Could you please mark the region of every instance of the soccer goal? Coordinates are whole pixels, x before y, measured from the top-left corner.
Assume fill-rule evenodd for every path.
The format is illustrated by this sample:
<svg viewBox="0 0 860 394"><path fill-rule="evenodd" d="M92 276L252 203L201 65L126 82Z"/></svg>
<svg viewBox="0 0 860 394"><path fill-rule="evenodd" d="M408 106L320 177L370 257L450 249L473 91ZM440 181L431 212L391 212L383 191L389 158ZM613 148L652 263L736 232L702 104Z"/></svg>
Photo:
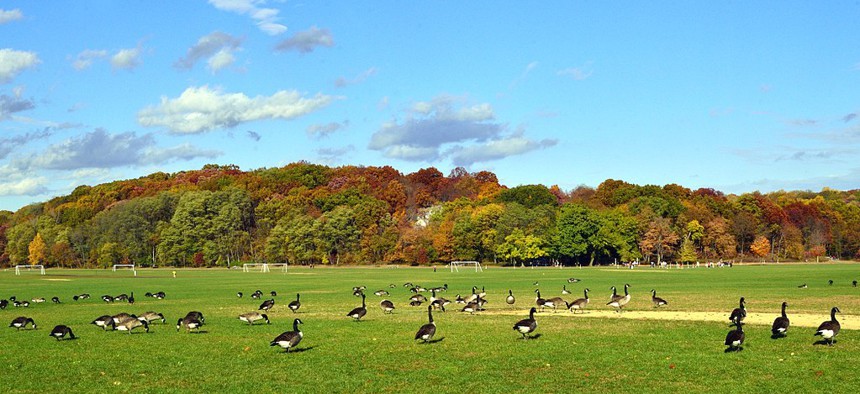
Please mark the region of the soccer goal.
<svg viewBox="0 0 860 394"><path fill-rule="evenodd" d="M115 273L118 269L131 269L133 272L133 276L137 276L136 268L134 264L116 264L114 265L113 265L112 269Z"/></svg>
<svg viewBox="0 0 860 394"><path fill-rule="evenodd" d="M31 271L35 269L39 269L41 275L46 275L44 265L16 265L15 268L15 275L21 275L21 271Z"/></svg>
<svg viewBox="0 0 860 394"><path fill-rule="evenodd" d="M482 266L479 262L475 261L452 261L449 265L451 272L459 272L459 267L474 267L475 272L483 272Z"/></svg>
<svg viewBox="0 0 860 394"><path fill-rule="evenodd" d="M258 266L260 272L271 272L272 267L276 268L281 268L282 272L287 272L288 263L274 263L270 264L266 263L249 263L247 264L243 264L243 272L250 272L253 268L255 271Z"/></svg>

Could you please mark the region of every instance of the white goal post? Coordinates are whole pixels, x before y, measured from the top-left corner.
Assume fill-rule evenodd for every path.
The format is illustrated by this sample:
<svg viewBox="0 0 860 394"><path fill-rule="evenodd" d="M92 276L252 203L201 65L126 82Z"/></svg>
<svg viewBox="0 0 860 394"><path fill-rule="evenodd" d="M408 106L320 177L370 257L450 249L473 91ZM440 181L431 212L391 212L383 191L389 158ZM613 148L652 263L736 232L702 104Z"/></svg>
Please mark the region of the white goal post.
<svg viewBox="0 0 860 394"><path fill-rule="evenodd" d="M288 270L288 263L249 263L247 264L243 264L243 272L250 272L252 268L260 267L260 272L271 272L271 267L277 268L281 268L285 274Z"/></svg>
<svg viewBox="0 0 860 394"><path fill-rule="evenodd" d="M21 275L21 269L29 271L39 268L41 276L42 275L46 275L44 265L16 265L15 268L15 275Z"/></svg>
<svg viewBox="0 0 860 394"><path fill-rule="evenodd" d="M448 264L450 268L451 272L459 272L459 267L474 267L475 272L483 272L483 268L481 264L477 261L453 261Z"/></svg>
<svg viewBox="0 0 860 394"><path fill-rule="evenodd" d="M136 268L134 264L114 264L112 268L112 271L116 272L118 268L129 268L133 271L133 275L136 276L137 275Z"/></svg>

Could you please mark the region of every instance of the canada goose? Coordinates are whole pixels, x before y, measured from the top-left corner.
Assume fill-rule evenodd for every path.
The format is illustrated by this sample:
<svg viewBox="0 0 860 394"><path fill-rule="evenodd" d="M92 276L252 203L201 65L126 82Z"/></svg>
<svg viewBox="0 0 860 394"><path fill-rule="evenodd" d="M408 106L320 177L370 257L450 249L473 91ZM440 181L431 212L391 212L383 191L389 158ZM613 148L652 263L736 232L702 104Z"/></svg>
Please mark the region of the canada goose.
<svg viewBox="0 0 860 394"><path fill-rule="evenodd" d="M133 304L135 303L134 294L132 291L131 294L127 299L127 301L129 304Z"/></svg>
<svg viewBox="0 0 860 394"><path fill-rule="evenodd" d="M145 297L151 298L154 297L153 293L149 292L144 293Z"/></svg>
<svg viewBox="0 0 860 394"><path fill-rule="evenodd" d="M476 294L477 287L473 286L472 289L472 294L471 294L464 298L464 302L467 303L473 302L478 298L478 294Z"/></svg>
<svg viewBox="0 0 860 394"><path fill-rule="evenodd" d="M109 295L103 295L101 298L104 302L109 303L111 303L115 301L114 297L113 297Z"/></svg>
<svg viewBox="0 0 860 394"><path fill-rule="evenodd" d="M840 323L836 319L836 313L841 313L838 307L833 307L831 310L831 319L820 324L814 336L821 336L824 340L827 343L831 346L833 345L835 336L839 333L841 327Z"/></svg>
<svg viewBox="0 0 860 394"><path fill-rule="evenodd" d="M29 307L30 303L27 301L20 301L22 302L15 301L15 306L18 307L25 307L25 308Z"/></svg>
<svg viewBox="0 0 860 394"><path fill-rule="evenodd" d="M238 319L251 325L256 321L265 320L266 324L270 324L270 321L267 315L254 311L255 312L250 312L238 315Z"/></svg>
<svg viewBox="0 0 860 394"><path fill-rule="evenodd" d="M51 300L52 302L57 304L61 303L59 298L56 296L52 297Z"/></svg>
<svg viewBox="0 0 860 394"><path fill-rule="evenodd" d="M374 295L382 297L383 296L388 296L390 295L388 291L380 289L374 292Z"/></svg>
<svg viewBox="0 0 860 394"><path fill-rule="evenodd" d="M68 336L68 339L74 339L76 338L72 331L70 327L63 325L58 325L54 327L49 335L57 339L58 341L64 339L64 337Z"/></svg>
<svg viewBox="0 0 860 394"><path fill-rule="evenodd" d="M563 285L563 286L562 294L564 295L568 295L572 293L570 291L566 289L566 285Z"/></svg>
<svg viewBox="0 0 860 394"><path fill-rule="evenodd" d="M464 298L459 294L457 294L455 299L455 303L461 304L465 304L466 303Z"/></svg>
<svg viewBox="0 0 860 394"><path fill-rule="evenodd" d="M270 291L270 296L274 297L277 296L277 292L275 291Z"/></svg>
<svg viewBox="0 0 860 394"><path fill-rule="evenodd" d="M408 287L412 287L414 286L411 282L407 282L403 284L403 287L410 288Z"/></svg>
<svg viewBox="0 0 860 394"><path fill-rule="evenodd" d="M616 308L616 312L621 313L624 306L630 301L631 297L627 289L631 286L628 284L624 285L625 294L622 296L616 294L616 290L614 287L612 288L613 292L613 296L611 300L607 305L611 306Z"/></svg>
<svg viewBox="0 0 860 394"><path fill-rule="evenodd" d="M198 320L201 324L205 323L205 318L203 314L201 312L197 311L191 311L186 314L185 318L189 318L191 319Z"/></svg>
<svg viewBox="0 0 860 394"><path fill-rule="evenodd" d="M393 289L396 288L396 285L392 283L390 285L389 283L389 288Z"/></svg>
<svg viewBox="0 0 860 394"><path fill-rule="evenodd" d="M101 315L90 323L102 328L106 331L109 326L113 330L116 324L111 316L107 315Z"/></svg>
<svg viewBox="0 0 860 394"><path fill-rule="evenodd" d="M81 293L83 294L75 295L72 297L74 301L78 301L80 299L86 299L90 298L90 294L86 293Z"/></svg>
<svg viewBox="0 0 860 394"><path fill-rule="evenodd" d="M732 322L742 322L747 315L745 305L745 298L741 297L739 301L739 307L732 310L729 319Z"/></svg>
<svg viewBox="0 0 860 394"><path fill-rule="evenodd" d="M418 294L416 294L410 297L411 302L412 301L416 301L425 302L427 301L427 299L424 295Z"/></svg>
<svg viewBox="0 0 860 394"><path fill-rule="evenodd" d="M436 332L436 325L433 319L432 312L433 307L428 305L428 316L429 322L421 326L417 332L414 339L416 340L420 339L427 343L432 339Z"/></svg>
<svg viewBox="0 0 860 394"><path fill-rule="evenodd" d="M539 289L535 289L536 296L536 300L535 298L536 305L542 309L546 306L546 304L547 300L546 300L542 298L541 297Z"/></svg>
<svg viewBox="0 0 860 394"><path fill-rule="evenodd" d="M778 338L786 336L786 333L789 327L790 323L786 313L787 302L783 302L781 306L781 316L777 317L774 321L772 327L772 338Z"/></svg>
<svg viewBox="0 0 860 394"><path fill-rule="evenodd" d="M32 325L30 329L36 329L37 326L32 318L22 316L20 317L14 318L8 327L13 327L19 330L25 327L28 323Z"/></svg>
<svg viewBox="0 0 860 394"><path fill-rule="evenodd" d="M130 317L123 320L116 324L115 329L119 331L127 331L130 335L132 330L138 327L144 326L145 332L149 333L149 325L147 321L139 319L135 317Z"/></svg>
<svg viewBox="0 0 860 394"><path fill-rule="evenodd" d="M293 331L288 331L284 332L276 337L275 339L270 342L270 346L279 346L286 350L284 351L289 353L289 350L299 344L303 337L303 333L299 330L298 325L303 323L299 318L294 319L293 326Z"/></svg>
<svg viewBox="0 0 860 394"><path fill-rule="evenodd" d="M852 283L852 287L857 287L858 280L857 282L857 280L853 280Z"/></svg>
<svg viewBox="0 0 860 394"><path fill-rule="evenodd" d="M505 300L508 305L512 305L515 304L515 298L512 293L512 290L509 289L509 293Z"/></svg>
<svg viewBox="0 0 860 394"><path fill-rule="evenodd" d="M420 301L411 301L410 304L410 306L417 307L422 305L422 302Z"/></svg>
<svg viewBox="0 0 860 394"><path fill-rule="evenodd" d="M193 316L187 316L184 318L178 319L177 324L177 331L184 327L189 334L193 330L197 330L198 334L200 328L203 324L203 322L197 318Z"/></svg>
<svg viewBox="0 0 860 394"><path fill-rule="evenodd" d="M166 296L165 292L161 291L158 292L154 294L154 298L158 299L159 300L163 300Z"/></svg>
<svg viewBox="0 0 860 394"><path fill-rule="evenodd" d="M238 298L242 298L244 294L242 293L244 292L239 291L241 292L237 292L237 296Z"/></svg>
<svg viewBox="0 0 860 394"><path fill-rule="evenodd" d="M259 306L258 310L262 310L267 311L271 309L274 305L276 300L272 299L268 299L270 300L266 300Z"/></svg>
<svg viewBox="0 0 860 394"><path fill-rule="evenodd" d="M432 294L430 306L441 310L444 312L445 310L445 306L449 305L450 301L442 297L438 298L435 297L436 290L432 288Z"/></svg>
<svg viewBox="0 0 860 394"><path fill-rule="evenodd" d="M462 309L461 312L466 312L472 314L473 314L481 309L477 301L467 303Z"/></svg>
<svg viewBox="0 0 860 394"><path fill-rule="evenodd" d="M534 332L537 327L537 323L534 317L536 311L536 307L532 307L529 312L529 318L521 320L514 324L513 329L517 331L522 334L522 339L526 339L528 334Z"/></svg>
<svg viewBox="0 0 860 394"><path fill-rule="evenodd" d="M416 286L415 289L415 291L420 293L421 292L425 292L428 290L425 287L421 286Z"/></svg>
<svg viewBox="0 0 860 394"><path fill-rule="evenodd" d="M808 288L807 284L804 283L804 284L799 285L798 288L804 289Z"/></svg>
<svg viewBox="0 0 860 394"><path fill-rule="evenodd" d="M834 282L833 280L828 280L828 284L832 286Z"/></svg>
<svg viewBox="0 0 860 394"><path fill-rule="evenodd" d="M352 318L356 321L360 321L361 318L366 315L367 311L365 301L365 295L361 293L362 303L361 307L355 308L348 313L347 316Z"/></svg>
<svg viewBox="0 0 860 394"><path fill-rule="evenodd" d="M652 304L653 302L655 308L662 306L668 305L668 302L664 299L656 296L656 292L653 288L651 291L652 295Z"/></svg>
<svg viewBox="0 0 860 394"><path fill-rule="evenodd" d="M729 346L726 350L727 352L732 351L738 351L743 350L742 345L745 338L745 334L742 327L742 323L739 321L735 321L736 329L728 332L725 341L725 345Z"/></svg>
<svg viewBox="0 0 860 394"><path fill-rule="evenodd" d="M293 313L297 312L300 307L301 307L300 298L300 294L297 293L295 301L291 301L288 305L288 307Z"/></svg>
<svg viewBox="0 0 860 394"><path fill-rule="evenodd" d="M124 312L112 316L113 322L117 325L123 321L127 319L132 318L137 319L137 316L132 314L124 313Z"/></svg>
<svg viewBox="0 0 860 394"><path fill-rule="evenodd" d="M484 286L482 286L481 290L482 291L478 293L478 297L481 298L487 297L486 296L486 292Z"/></svg>
<svg viewBox="0 0 860 394"><path fill-rule="evenodd" d="M436 287L430 290L435 290L436 292L440 292L447 291L448 287L448 286L447 282L446 284L442 284L444 285L440 287Z"/></svg>
<svg viewBox="0 0 860 394"><path fill-rule="evenodd" d="M115 297L114 296L114 301L127 301L129 297L127 294L123 293L119 295Z"/></svg>
<svg viewBox="0 0 860 394"><path fill-rule="evenodd" d="M556 308L562 305L565 305L569 307L569 305L563 298L559 297L554 297L545 301L545 306L552 308L554 312L558 309Z"/></svg>
<svg viewBox="0 0 860 394"><path fill-rule="evenodd" d="M584 312L585 307L588 305L589 301L588 292L590 291L587 287L584 291L584 298L580 298L575 300L570 304L570 308L574 313L579 310Z"/></svg>
<svg viewBox="0 0 860 394"><path fill-rule="evenodd" d="M353 290L353 296L358 297L364 294L363 291L359 290Z"/></svg>
<svg viewBox="0 0 860 394"><path fill-rule="evenodd" d="M8 300L4 299L3 299L1 300L0 301L0 309L6 309L8 305Z"/></svg>
<svg viewBox="0 0 860 394"><path fill-rule="evenodd" d="M156 320L161 320L162 325L163 324L167 321L166 320L163 314L152 311L148 311L138 316L139 321L140 320L145 321L148 323L150 323Z"/></svg>
<svg viewBox="0 0 860 394"><path fill-rule="evenodd" d="M395 306L392 301L385 299L380 302L380 306L383 311L384 315L386 313L392 313L395 308Z"/></svg>
<svg viewBox="0 0 860 394"><path fill-rule="evenodd" d="M255 291L255 292L251 294L251 298L253 299L257 299L261 298L262 294Z"/></svg>
<svg viewBox="0 0 860 394"><path fill-rule="evenodd" d="M39 297L35 298L34 297L31 301L34 303L44 303L46 301L45 298Z"/></svg>
<svg viewBox="0 0 860 394"><path fill-rule="evenodd" d="M568 283L576 283L580 281L580 279L574 278L570 278L566 281L568 281Z"/></svg>

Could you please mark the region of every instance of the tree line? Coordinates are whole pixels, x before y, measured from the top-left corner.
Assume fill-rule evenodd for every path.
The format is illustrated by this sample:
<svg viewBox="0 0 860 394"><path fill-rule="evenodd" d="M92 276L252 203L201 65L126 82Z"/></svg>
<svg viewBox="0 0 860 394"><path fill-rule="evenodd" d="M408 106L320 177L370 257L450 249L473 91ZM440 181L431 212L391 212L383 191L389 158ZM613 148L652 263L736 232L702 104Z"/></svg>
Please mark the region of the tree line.
<svg viewBox="0 0 860 394"><path fill-rule="evenodd" d="M849 260L860 256L860 191L800 191L727 195L707 187L693 190L677 185L637 185L610 178L595 188L581 186L567 192L555 186L527 185L508 188L500 184L495 174L486 171L471 173L459 167L446 176L432 166L406 175L390 167L326 166L300 162L281 167L242 171L237 166L207 165L201 169L170 174L158 172L141 178L79 187L68 195L23 207L16 212L0 211L0 265L39 264L62 267L107 267L120 263L181 266L227 266L248 262L287 262L291 264L431 264L463 259L514 265L519 263L602 264L617 262L688 262L744 259L815 260L828 256Z"/></svg>

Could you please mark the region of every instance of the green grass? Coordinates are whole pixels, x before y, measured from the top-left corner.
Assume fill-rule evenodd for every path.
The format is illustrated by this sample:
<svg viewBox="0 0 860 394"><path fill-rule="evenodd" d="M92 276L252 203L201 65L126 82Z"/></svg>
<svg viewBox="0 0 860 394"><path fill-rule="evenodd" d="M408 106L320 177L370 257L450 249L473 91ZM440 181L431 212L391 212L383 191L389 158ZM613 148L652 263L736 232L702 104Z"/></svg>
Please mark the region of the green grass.
<svg viewBox="0 0 860 394"><path fill-rule="evenodd" d="M61 297L63 304L33 304L29 309L10 307L0 312L2 350L0 354L0 392L92 392L102 390L170 392L174 391L235 392L524 392L532 389L543 392L615 390L637 392L733 392L784 389L795 392L816 392L831 386L838 392L852 391L860 381L855 369L860 359L858 332L844 329L834 347L814 346L813 329L793 326L786 339L771 340L768 326L746 326L747 341L744 352L723 353L728 324L685 321L655 321L573 316L569 313L538 313L538 339L523 341L510 327L525 315L533 302L533 282L539 281L543 297L558 296L564 284L575 293L564 298L579 298L584 287L592 289L592 309L603 309L611 285L632 284L630 310L651 310L649 289L654 288L671 303L669 310L730 312L741 295L747 297L749 310L777 312L782 299L792 304L789 313L818 313L826 321L830 307L839 305L844 321L860 317L860 288L852 288L849 281L860 278L860 264L737 266L733 268L672 270L590 268L578 269L489 269L482 273L438 271L422 268L291 268L289 274L212 270L179 270L175 279L169 270L140 270L136 278L129 271L71 270L48 269L49 274L0 272L0 298ZM489 312L472 316L458 312L434 313L438 327L436 344L419 344L412 340L418 327L426 322L426 309L408 307L409 292L401 285L408 281L430 287L448 283L447 299L470 292L471 285L487 287ZM165 313L168 324L153 323L151 333L104 332L88 322L103 314L140 313L150 310ZM248 296L255 290L278 291L270 325L247 326L236 318L238 314L256 309L260 302ZM305 337L295 354L268 345L277 334L290 329L294 316L302 318ZM192 309L207 315L203 334L176 332L176 320ZM352 286L368 286L368 316L357 324L344 315L361 301L351 294ZM397 307L394 315L383 315L373 290L388 289ZM59 342L47 336L55 324L69 324L80 339ZM4 326L20 314L34 318L40 328L18 331ZM100 295L135 292L136 305L103 303ZM515 316L492 312L509 309L503 299L510 288L518 298ZM285 308L298 292L302 294L302 309L295 315ZM143 297L144 292L166 291L165 301ZM73 302L70 296L85 292L94 296L88 300ZM569 277L583 278L581 283L566 284ZM247 294L238 300L236 291ZM809 289L796 289L803 282Z"/></svg>

